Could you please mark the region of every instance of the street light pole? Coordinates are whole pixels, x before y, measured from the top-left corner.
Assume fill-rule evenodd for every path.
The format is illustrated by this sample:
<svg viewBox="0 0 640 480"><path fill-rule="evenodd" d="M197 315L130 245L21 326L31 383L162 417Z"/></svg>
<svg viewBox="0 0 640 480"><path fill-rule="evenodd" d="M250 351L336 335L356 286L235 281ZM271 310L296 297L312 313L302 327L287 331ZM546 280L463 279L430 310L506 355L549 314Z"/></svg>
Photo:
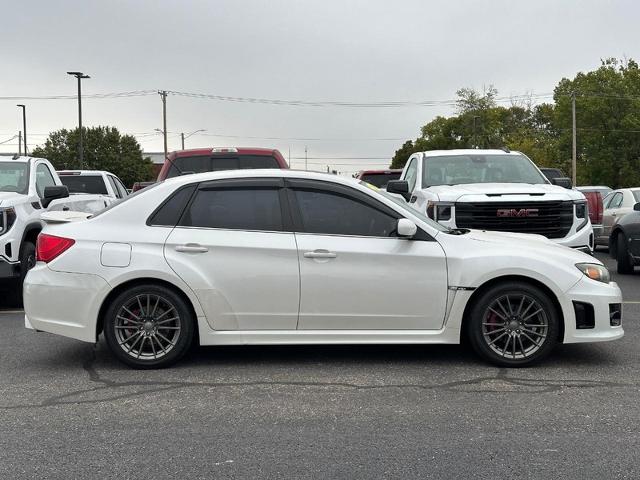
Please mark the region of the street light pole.
<svg viewBox="0 0 640 480"><path fill-rule="evenodd" d="M79 142L78 153L80 168L82 171L83 167L83 138L82 115L81 90L81 80L90 78L90 76L86 75L81 72L74 71L66 73L77 78L78 98L78 113L79 135Z"/></svg>
<svg viewBox="0 0 640 480"><path fill-rule="evenodd" d="M574 91L572 94L572 182L574 186L577 184L577 138L576 129L576 96Z"/></svg>
<svg viewBox="0 0 640 480"><path fill-rule="evenodd" d="M167 91L162 90L158 92L161 97L163 106L163 129L162 129L164 140L164 157L166 160L168 154L167 135L167 130L166 107L166 103Z"/></svg>
<svg viewBox="0 0 640 480"><path fill-rule="evenodd" d="M22 104L20 104L16 105L22 109L23 119L23 131L24 147L24 151L25 157L27 154L27 139L26 118L26 106Z"/></svg>

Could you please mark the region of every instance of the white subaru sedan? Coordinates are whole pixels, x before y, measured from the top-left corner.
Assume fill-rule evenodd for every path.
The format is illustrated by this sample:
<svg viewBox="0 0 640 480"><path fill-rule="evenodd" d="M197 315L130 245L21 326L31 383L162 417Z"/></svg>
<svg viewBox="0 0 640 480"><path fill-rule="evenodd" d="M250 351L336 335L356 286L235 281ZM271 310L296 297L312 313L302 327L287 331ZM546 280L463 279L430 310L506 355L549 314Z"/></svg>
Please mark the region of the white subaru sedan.
<svg viewBox="0 0 640 480"><path fill-rule="evenodd" d="M591 256L555 244L541 236L445 228L370 184L326 174L280 170L247 170L217 172L177 177L140 191L90 218L47 225L37 241L37 264L27 275L24 292L26 327L94 343L102 332L114 356L136 368L164 367L178 361L195 341L202 345L279 344L456 344L465 339L482 358L502 366L525 366L544 358L557 343L598 342L622 338L621 293L604 266Z"/></svg>

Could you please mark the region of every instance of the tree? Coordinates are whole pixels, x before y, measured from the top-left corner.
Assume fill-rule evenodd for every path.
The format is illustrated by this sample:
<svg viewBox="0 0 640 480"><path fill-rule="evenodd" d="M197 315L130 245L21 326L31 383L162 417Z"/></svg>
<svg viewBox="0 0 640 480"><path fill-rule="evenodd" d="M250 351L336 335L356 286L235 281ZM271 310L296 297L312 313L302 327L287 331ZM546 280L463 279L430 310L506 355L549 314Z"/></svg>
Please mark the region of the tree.
<svg viewBox="0 0 640 480"><path fill-rule="evenodd" d="M409 140L404 143L400 149L396 150L391 162L390 168L396 169L403 168L411 154L416 151L412 142L413 141Z"/></svg>
<svg viewBox="0 0 640 480"><path fill-rule="evenodd" d="M130 135L122 135L115 127L97 126L99 127L84 128L84 163L83 168L93 170L106 170L118 176L125 185L131 185L137 181L148 181L153 179L153 165L149 157L143 158L141 147L135 138ZM73 130L63 129L50 133L44 145L33 150L32 155L45 158L52 162L56 169L68 169L79 168L77 157L79 134L77 128Z"/></svg>

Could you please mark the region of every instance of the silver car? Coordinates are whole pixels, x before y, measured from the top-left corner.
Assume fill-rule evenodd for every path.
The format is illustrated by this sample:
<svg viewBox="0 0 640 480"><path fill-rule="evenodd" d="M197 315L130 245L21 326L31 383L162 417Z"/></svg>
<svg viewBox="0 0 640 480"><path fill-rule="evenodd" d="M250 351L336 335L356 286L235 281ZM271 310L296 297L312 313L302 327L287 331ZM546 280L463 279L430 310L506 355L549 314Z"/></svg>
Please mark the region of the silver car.
<svg viewBox="0 0 640 480"><path fill-rule="evenodd" d="M608 246L609 237L613 226L625 215L633 211L633 206L640 201L640 188L629 188L625 189L619 189L611 191L603 200L603 225L602 234L597 236L595 241L596 245L603 245Z"/></svg>

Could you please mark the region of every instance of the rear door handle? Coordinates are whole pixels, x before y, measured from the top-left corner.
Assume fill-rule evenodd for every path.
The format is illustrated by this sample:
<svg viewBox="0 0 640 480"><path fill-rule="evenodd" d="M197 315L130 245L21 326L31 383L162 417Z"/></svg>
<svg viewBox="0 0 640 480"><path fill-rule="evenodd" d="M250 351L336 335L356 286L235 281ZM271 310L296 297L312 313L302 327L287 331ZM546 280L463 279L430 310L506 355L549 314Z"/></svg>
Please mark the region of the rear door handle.
<svg viewBox="0 0 640 480"><path fill-rule="evenodd" d="M204 253L208 252L208 248L200 245L192 243L190 243L183 245L179 245L175 247L175 250L179 252L188 253Z"/></svg>
<svg viewBox="0 0 640 480"><path fill-rule="evenodd" d="M317 250L306 252L302 255L306 258L336 258L338 254L322 249L317 249Z"/></svg>

